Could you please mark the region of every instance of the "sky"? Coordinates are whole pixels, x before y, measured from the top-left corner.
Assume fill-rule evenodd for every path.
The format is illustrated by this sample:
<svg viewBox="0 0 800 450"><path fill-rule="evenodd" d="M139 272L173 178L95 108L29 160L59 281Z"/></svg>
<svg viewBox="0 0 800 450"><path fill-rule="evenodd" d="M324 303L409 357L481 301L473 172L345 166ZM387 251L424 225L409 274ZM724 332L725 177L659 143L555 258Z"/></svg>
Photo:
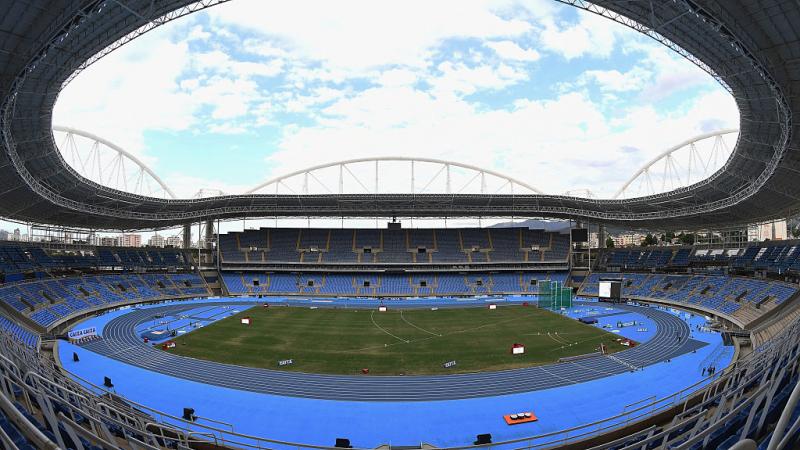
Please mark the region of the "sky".
<svg viewBox="0 0 800 450"><path fill-rule="evenodd" d="M411 156L447 159L489 168L526 182L548 194L588 188L601 197L608 197L643 163L670 146L703 132L738 127L738 111L732 97L705 72L651 39L604 18L550 0L328 1L297 0L290 2L237 0L179 19L142 36L88 68L63 90L54 112L54 124L76 127L105 138L141 158L181 197L191 197L201 188L240 194L271 177L321 163L368 156Z"/></svg>

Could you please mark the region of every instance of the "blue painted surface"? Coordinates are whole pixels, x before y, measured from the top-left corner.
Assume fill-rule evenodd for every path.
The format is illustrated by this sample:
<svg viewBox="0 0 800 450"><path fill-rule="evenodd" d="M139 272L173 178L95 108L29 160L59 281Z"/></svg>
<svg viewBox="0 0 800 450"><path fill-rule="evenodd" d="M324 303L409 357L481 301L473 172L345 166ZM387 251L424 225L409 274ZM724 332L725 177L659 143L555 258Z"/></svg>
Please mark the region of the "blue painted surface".
<svg viewBox="0 0 800 450"><path fill-rule="evenodd" d="M168 304L196 304L200 305L208 303L221 302L221 299L218 298L214 299L200 299L186 300L171 302L164 302L131 306L126 306L116 310L104 313L100 316L90 317L80 321L73 325L70 329L80 329L92 327L96 327L99 335L102 336L103 330L106 324L115 318L125 314L135 309L146 309L158 307Z"/></svg>
<svg viewBox="0 0 800 450"><path fill-rule="evenodd" d="M640 314L630 312L616 309L606 304L597 303L596 305L585 306L581 305L569 309L563 313L572 318L577 319L583 317L597 318L598 323L592 326L604 329L604 330L641 343L649 340L656 335L656 325L652 320ZM638 324L635 326L617 327L618 322L635 322Z"/></svg>
<svg viewBox="0 0 800 450"><path fill-rule="evenodd" d="M207 305L183 312L180 316L169 315L164 317L158 318L154 317L152 321L147 321L140 324L136 327L136 333L142 337L147 337L150 341L158 343L170 339L172 331L176 332L178 336L185 334L208 325L222 319L226 318L253 307L254 305L243 305L231 306L225 305L207 306Z"/></svg>
<svg viewBox="0 0 800 450"><path fill-rule="evenodd" d="M696 330L706 322L701 316L682 316L689 323L694 338L710 344L693 353L637 371L564 387L521 394L485 398L428 402L349 402L283 397L240 391L196 383L151 372L117 362L66 343L60 343L59 353L66 369L99 385L104 375L112 377L117 392L133 400L178 416L184 407L194 407L198 415L236 424L235 432L281 440L331 446L337 437L347 437L356 447L374 447L382 444L407 445L425 442L438 446L470 445L478 433L491 433L495 442L552 432L606 418L623 412L628 405L654 397L664 397L702 380L702 366L714 358L718 370L730 363L733 353L732 348L722 347L720 335ZM501 417L505 414L532 410L540 419L537 423L507 426ZM446 304L447 300L401 300L407 306L433 306ZM621 335L642 341L641 333L632 327L619 329ZM382 302L360 300L343 301L339 306L376 305ZM104 316L93 319L100 326L112 318ZM74 350L82 357L79 363L72 362L71 354ZM486 299L475 299L461 304L487 303ZM623 315L604 318L613 324ZM382 301L392 307L395 301ZM273 303L284 299L269 299Z"/></svg>

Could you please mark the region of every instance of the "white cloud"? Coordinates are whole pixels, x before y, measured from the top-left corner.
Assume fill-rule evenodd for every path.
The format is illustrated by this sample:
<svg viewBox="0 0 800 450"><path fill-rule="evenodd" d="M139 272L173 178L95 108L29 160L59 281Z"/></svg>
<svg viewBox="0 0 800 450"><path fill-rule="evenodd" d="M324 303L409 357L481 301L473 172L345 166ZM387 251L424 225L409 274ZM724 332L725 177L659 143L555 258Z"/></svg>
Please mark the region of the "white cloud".
<svg viewBox="0 0 800 450"><path fill-rule="evenodd" d="M111 53L102 60L88 68L71 82L62 92L54 109L54 123L83 129L108 139L153 164L156 160L154 156L144 154L144 130L158 130L179 131L188 129L196 122L195 114L199 106L190 93L183 90L176 81L191 61L186 42L173 43L167 30L158 29L139 38L129 51L119 51Z"/></svg>
<svg viewBox="0 0 800 450"><path fill-rule="evenodd" d="M254 81L242 78L227 78L215 76L205 80L196 88L191 91L193 99L198 103L212 105L211 118L224 120L245 116L250 111L250 105L260 99L258 87Z"/></svg>
<svg viewBox="0 0 800 450"><path fill-rule="evenodd" d="M440 64L437 69L441 72L440 76L427 80L433 87L433 91L440 95L467 95L472 94L479 90L499 90L528 79L528 72L505 64L495 66L485 65L470 67L462 63L454 63L447 61Z"/></svg>
<svg viewBox="0 0 800 450"><path fill-rule="evenodd" d="M704 85L719 87L715 81L701 69L665 47L652 43L628 42L625 51L638 51L646 53L642 63L652 67L654 74L652 82L642 90L642 98L654 101L666 98L678 92Z"/></svg>
<svg viewBox="0 0 800 450"><path fill-rule="evenodd" d="M278 57L285 58L289 56L288 52L281 48L277 47L271 42L266 41L262 39L249 38L244 41L242 48L246 52L266 57ZM223 30L225 28L217 28Z"/></svg>
<svg viewBox="0 0 800 450"><path fill-rule="evenodd" d="M485 45L496 52L499 57L506 59L520 61L533 62L539 60L541 56L535 49L524 49L516 43L512 41L502 41L498 42L489 42Z"/></svg>
<svg viewBox="0 0 800 450"><path fill-rule="evenodd" d="M377 83L386 87L392 87L411 86L418 82L420 77L418 73L414 71L406 69L392 69L381 72L377 79Z"/></svg>
<svg viewBox="0 0 800 450"><path fill-rule="evenodd" d="M249 78L257 76L270 77L274 77L282 72L284 61L278 58L273 58L262 62L242 61L238 61L233 59L227 54L219 50L215 50L207 52L200 52L194 53L192 61L195 69L202 71L218 74L224 74L231 77L245 78Z"/></svg>
<svg viewBox="0 0 800 450"><path fill-rule="evenodd" d="M286 44L296 57L324 62L326 67L346 73L357 73L371 67L394 65L425 67L432 54L432 48L449 38L491 38L516 36L529 32L532 25L527 21L515 18L503 19L496 12L516 2L442 0L434 2L415 0L397 3L377 2L362 0L346 0L338 2L320 2L309 0L299 0L291 2L265 2L257 0L241 0L236 2L215 7L214 18L217 25L243 28L266 37L274 38Z"/></svg>
<svg viewBox="0 0 800 450"><path fill-rule="evenodd" d="M640 90L650 78L652 73L641 67L636 67L623 73L617 70L589 70L583 73L580 80L584 82L595 82L602 92L619 92L636 91Z"/></svg>
<svg viewBox="0 0 800 450"><path fill-rule="evenodd" d="M230 122L213 123L208 127L208 131L213 133L232 135L247 133L248 127L240 123Z"/></svg>
<svg viewBox="0 0 800 450"><path fill-rule="evenodd" d="M603 58L610 56L619 35L627 31L620 25L600 16L588 13L579 14L579 19L577 23L568 23L551 18L543 19L544 29L539 37L544 48L562 56L567 59L572 59L583 56L589 56Z"/></svg>
<svg viewBox="0 0 800 450"><path fill-rule="evenodd" d="M212 35L212 34L204 30L201 25L193 26L189 32L186 40L189 41L197 40L202 41L207 41Z"/></svg>
<svg viewBox="0 0 800 450"><path fill-rule="evenodd" d="M578 77L576 83L564 83L565 87L583 86L594 83L604 93L638 92L639 101L652 102L662 100L682 91L705 85L712 89L717 83L701 69L665 47L657 44L636 39L623 40L622 52L629 55L641 55L631 69L622 71L616 69L604 70L591 69L584 72Z"/></svg>

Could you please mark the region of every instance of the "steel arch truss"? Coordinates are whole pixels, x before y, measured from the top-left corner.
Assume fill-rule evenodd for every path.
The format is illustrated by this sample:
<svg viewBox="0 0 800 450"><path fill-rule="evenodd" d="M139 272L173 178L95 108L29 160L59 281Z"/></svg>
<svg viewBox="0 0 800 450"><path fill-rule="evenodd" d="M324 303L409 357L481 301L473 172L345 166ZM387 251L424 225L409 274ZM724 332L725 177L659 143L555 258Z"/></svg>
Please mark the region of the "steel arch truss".
<svg viewBox="0 0 800 450"><path fill-rule="evenodd" d="M62 155L72 168L76 170L83 176L102 185L133 194L159 197L164 198L176 198L175 194L165 182L143 162L134 155L115 144L103 138L83 130L61 126L54 126L53 130Z"/></svg>
<svg viewBox="0 0 800 450"><path fill-rule="evenodd" d="M352 159L318 165L270 179L249 190L246 194L264 193L268 194L307 195L316 189L322 194L342 195L347 193L372 195L382 193L439 194L454 194L477 193L485 195L510 194L544 194L540 190L524 182L507 176L495 171L459 162L428 158L390 156Z"/></svg>
<svg viewBox="0 0 800 450"><path fill-rule="evenodd" d="M614 194L613 198L624 198L637 197L671 191L680 188L702 181L715 173L730 156L734 146L731 141L734 134L739 132L735 129L726 129L698 135L666 150L647 162L630 177Z"/></svg>

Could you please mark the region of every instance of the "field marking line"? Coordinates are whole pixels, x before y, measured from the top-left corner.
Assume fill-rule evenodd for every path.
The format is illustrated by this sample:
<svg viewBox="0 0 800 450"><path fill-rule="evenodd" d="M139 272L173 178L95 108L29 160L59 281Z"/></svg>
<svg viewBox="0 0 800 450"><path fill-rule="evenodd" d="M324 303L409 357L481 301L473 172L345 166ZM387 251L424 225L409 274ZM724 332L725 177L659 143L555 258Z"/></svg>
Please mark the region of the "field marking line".
<svg viewBox="0 0 800 450"><path fill-rule="evenodd" d="M377 324L374 319L374 315L375 311L373 310L370 315L370 318L374 326L376 327L388 335L400 341L405 343L409 343L409 341L398 337L388 331Z"/></svg>
<svg viewBox="0 0 800 450"><path fill-rule="evenodd" d="M547 336L552 340L563 347L559 347L564 349L564 345L567 345L562 341L557 339L549 332L547 332Z"/></svg>
<svg viewBox="0 0 800 450"><path fill-rule="evenodd" d="M464 333L473 331L488 327L502 324L519 320L527 317L529 319L530 315L524 316L518 316L513 318L502 320L495 322L485 324L475 327L467 329L454 331L443 336L449 336L451 335Z"/></svg>
<svg viewBox="0 0 800 450"><path fill-rule="evenodd" d="M400 342L389 344L382 346L377 346L365 347L360 349L350 350L351 351L363 351L391 347L396 345L417 343L427 341L439 337L445 337L457 334L465 333L492 326L507 323L513 321L515 321L528 316L520 316L509 319L491 323L485 324L472 328L454 331L450 333L439 335L434 335L427 337L407 341L400 339ZM385 332L387 331L381 329Z"/></svg>
<svg viewBox="0 0 800 450"><path fill-rule="evenodd" d="M390 347L396 346L397 345L410 344L427 341L433 339L437 337L443 337L441 336L429 336L431 337L426 337L418 339L412 340L407 340L409 341L404 340L397 342L389 344L385 344L384 346L375 346L352 350L348 350L345 352L357 352L376 349L384 349Z"/></svg>
<svg viewBox="0 0 800 450"><path fill-rule="evenodd" d="M607 337L603 335L599 335L601 336L597 336L593 337L578 341L574 344L579 344L592 341L595 340L601 339ZM551 352L557 350L559 349L552 349L550 350Z"/></svg>
<svg viewBox="0 0 800 450"><path fill-rule="evenodd" d="M572 345L572 343L565 340L559 336L557 332L553 332L551 336L556 340L566 345ZM549 335L551 334L549 333L548 333Z"/></svg>
<svg viewBox="0 0 800 450"><path fill-rule="evenodd" d="M402 320L407 324L419 330L431 335L438 337L442 337L442 334L435 333L427 330L416 325L412 323L405 318L403 314L403 310L401 308L400 313L401 320Z"/></svg>

